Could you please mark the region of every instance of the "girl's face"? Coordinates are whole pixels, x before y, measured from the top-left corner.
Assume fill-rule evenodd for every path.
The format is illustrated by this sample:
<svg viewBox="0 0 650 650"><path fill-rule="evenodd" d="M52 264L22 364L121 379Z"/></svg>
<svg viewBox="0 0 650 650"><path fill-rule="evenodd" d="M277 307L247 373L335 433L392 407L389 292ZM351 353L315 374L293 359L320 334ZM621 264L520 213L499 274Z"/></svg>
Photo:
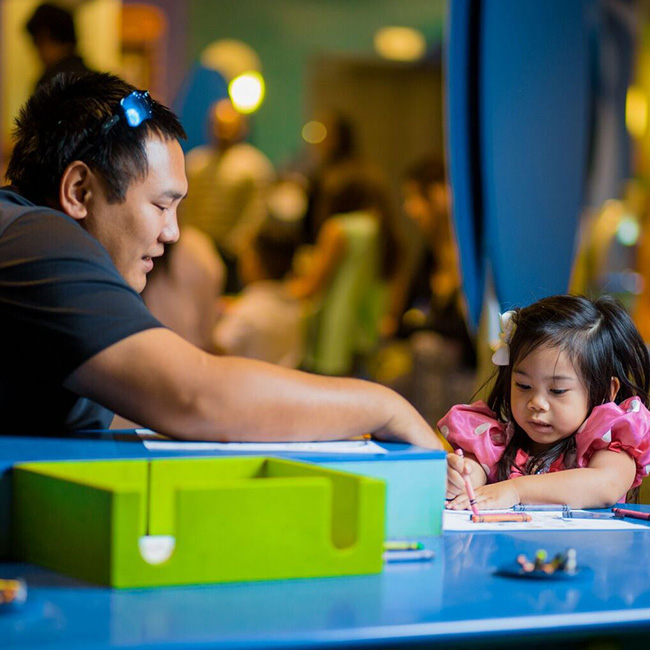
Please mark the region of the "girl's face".
<svg viewBox="0 0 650 650"><path fill-rule="evenodd" d="M589 402L587 389L565 352L555 347L542 346L534 350L513 367L511 379L511 409L514 419L532 441L531 452L537 454L548 448L558 441L570 436L582 425L589 412Z"/></svg>

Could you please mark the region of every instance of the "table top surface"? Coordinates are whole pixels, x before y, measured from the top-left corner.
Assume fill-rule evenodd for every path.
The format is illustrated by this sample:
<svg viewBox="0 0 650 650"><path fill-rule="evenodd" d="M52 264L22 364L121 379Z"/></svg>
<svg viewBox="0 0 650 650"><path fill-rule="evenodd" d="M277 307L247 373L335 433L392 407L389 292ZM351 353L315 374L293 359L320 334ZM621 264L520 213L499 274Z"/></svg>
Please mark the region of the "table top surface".
<svg viewBox="0 0 650 650"><path fill-rule="evenodd" d="M446 457L446 452L421 448L404 443L390 443L374 441L389 452L380 454L360 454L316 453L308 451L292 452L209 451L176 449L172 450L148 450L134 430L111 431L107 430L73 435L64 438L58 437L14 436L0 435L0 475L17 463L45 460L136 459L146 459L180 457L196 457L234 455L280 456L300 460L312 460L320 462L340 461L355 462L370 460L438 460Z"/></svg>
<svg viewBox="0 0 650 650"><path fill-rule="evenodd" d="M36 647L51 650L106 649L119 647L220 649L362 647L404 644L408 642L455 643L488 642L512 637L574 634L578 636L650 628L650 523L637 521L649 530L609 531L547 531L507 533L476 532L451 534L422 540L436 553L433 562L387 564L379 575L147 589L114 590L85 583L30 565L0 562L0 578L24 577L28 585L28 601L22 606L0 610L0 645L3 649ZM0 474L16 462L40 459L137 458L168 455L163 452L148 453L139 442L110 437L89 441L0 437ZM571 580L538 580L497 576L498 569L513 562L520 552L532 557L540 547L552 554L576 547L579 566L585 569ZM399 454L421 453L399 445L391 448Z"/></svg>
<svg viewBox="0 0 650 650"><path fill-rule="evenodd" d="M133 647L158 648L284 648L358 646L405 643L409 641L466 642L503 639L512 635L620 632L650 625L650 526L648 531L563 531L508 533L449 533L424 541L436 554L433 562L388 564L379 575L148 589L116 590L86 584L33 566L9 563L0 564L0 577L24 576L28 585L29 600L22 606L0 613L0 637L3 647L56 649ZM495 572L523 552L531 557L540 546L551 554L575 546L581 573L571 580L542 580L500 577Z"/></svg>

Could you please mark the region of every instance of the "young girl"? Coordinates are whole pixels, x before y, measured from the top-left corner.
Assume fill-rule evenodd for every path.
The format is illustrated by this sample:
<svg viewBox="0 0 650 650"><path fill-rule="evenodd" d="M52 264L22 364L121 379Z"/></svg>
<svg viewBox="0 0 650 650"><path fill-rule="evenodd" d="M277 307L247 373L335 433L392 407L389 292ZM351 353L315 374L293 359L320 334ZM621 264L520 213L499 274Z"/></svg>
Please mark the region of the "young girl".
<svg viewBox="0 0 650 650"><path fill-rule="evenodd" d="M650 413L647 409L650 367L647 348L624 308L613 299L604 297L594 301L578 296L563 295L546 298L530 306L503 314L501 343L492 359L499 367L488 401L456 406L437 424L453 448L465 451L464 460L457 454L448 455L447 508L468 509L463 473L468 474L476 492L476 503L480 509L505 508L518 504L556 503L585 508L607 507L624 498L628 489L638 486L650 470Z"/></svg>

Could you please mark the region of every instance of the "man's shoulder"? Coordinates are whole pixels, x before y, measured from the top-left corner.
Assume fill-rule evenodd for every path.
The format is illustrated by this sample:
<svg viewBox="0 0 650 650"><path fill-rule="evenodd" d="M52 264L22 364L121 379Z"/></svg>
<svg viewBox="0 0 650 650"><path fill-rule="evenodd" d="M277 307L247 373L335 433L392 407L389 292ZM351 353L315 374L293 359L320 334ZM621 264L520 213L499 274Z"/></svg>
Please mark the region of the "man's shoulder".
<svg viewBox="0 0 650 650"><path fill-rule="evenodd" d="M35 204L23 196L16 190L10 186L0 187L0 232L18 218L26 214L43 215L58 215L66 219L65 214L52 208Z"/></svg>
<svg viewBox="0 0 650 650"><path fill-rule="evenodd" d="M0 188L0 243L4 255L26 257L32 260L58 259L71 261L75 259L91 259L95 262L112 267L108 254L98 241L93 237L76 221L64 213L55 209L34 204L11 188Z"/></svg>
<svg viewBox="0 0 650 650"><path fill-rule="evenodd" d="M33 203L21 195L11 187L0 188L0 235L2 235L7 228L13 224L20 218L31 214L35 217L46 217L56 215L57 211L43 206L39 206ZM66 217L62 213L58 213L62 217Z"/></svg>

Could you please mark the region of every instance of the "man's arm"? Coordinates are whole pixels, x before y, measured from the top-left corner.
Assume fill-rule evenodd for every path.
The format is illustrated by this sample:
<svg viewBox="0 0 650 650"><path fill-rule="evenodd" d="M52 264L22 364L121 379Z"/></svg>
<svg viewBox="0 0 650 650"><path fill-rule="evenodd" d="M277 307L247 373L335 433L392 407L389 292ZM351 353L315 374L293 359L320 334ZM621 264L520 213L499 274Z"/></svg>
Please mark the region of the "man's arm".
<svg viewBox="0 0 650 650"><path fill-rule="evenodd" d="M442 448L439 440L423 419L407 401L386 387L360 380L317 376L247 359L214 356L200 350L169 330L159 328L146 330L122 340L92 357L71 374L66 381L66 388L99 402L123 416L165 434L184 439L234 441L282 441L344 439L369 432L383 440L399 440L431 448Z"/></svg>

